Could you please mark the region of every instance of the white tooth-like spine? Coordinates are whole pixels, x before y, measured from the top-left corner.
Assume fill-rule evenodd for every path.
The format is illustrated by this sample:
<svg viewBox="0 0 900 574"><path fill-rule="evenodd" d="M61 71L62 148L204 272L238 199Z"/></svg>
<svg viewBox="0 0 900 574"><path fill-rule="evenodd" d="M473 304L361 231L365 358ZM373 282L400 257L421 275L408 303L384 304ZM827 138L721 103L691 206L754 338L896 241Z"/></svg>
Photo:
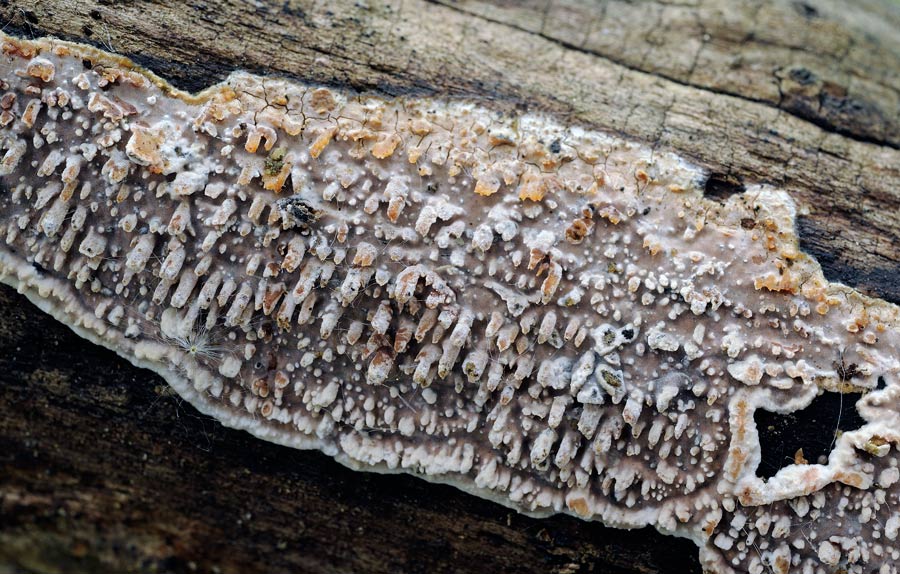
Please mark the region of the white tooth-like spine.
<svg viewBox="0 0 900 574"><path fill-rule="evenodd" d="M397 468L454 483L527 512L563 511L628 527L653 526L700 541L710 572L811 570L813 561L856 568L865 556L894 557L900 552L900 472L897 395L900 380L900 313L897 308L825 281L817 264L797 249L793 205L785 192L757 185L718 204L702 195L703 172L672 154L532 114L500 114L480 102L380 98L239 73L193 100L105 54L65 43L5 39L0 100L0 278L39 299L57 316L121 353L158 370L199 409L270 440L322 449L357 467ZM758 409L787 412L805 408L819 392L867 393L856 405L865 426L822 441L835 444L827 458L807 464L801 451L767 482L757 476L761 447L754 417Z"/></svg>

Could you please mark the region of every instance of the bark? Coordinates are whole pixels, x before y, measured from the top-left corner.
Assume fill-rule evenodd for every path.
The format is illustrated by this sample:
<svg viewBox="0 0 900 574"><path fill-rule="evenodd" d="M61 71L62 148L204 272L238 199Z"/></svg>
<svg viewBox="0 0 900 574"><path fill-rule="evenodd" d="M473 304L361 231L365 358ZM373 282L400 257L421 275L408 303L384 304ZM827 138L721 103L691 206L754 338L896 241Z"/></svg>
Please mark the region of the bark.
<svg viewBox="0 0 900 574"><path fill-rule="evenodd" d="M71 0L0 3L0 16L7 32L27 37L49 35L92 44L128 56L182 88L198 91L238 69L393 95L418 93L480 98L505 109L544 109L568 120L676 151L709 168L708 195L722 197L758 181L785 187L799 203L801 246L820 260L828 278L900 303L900 6L890 0L865 0L850 8L838 0L741 2L556 2L327 2L321 3L212 1L171 3ZM406 571L699 572L694 544L648 531L624 532L564 517L536 521L454 490L406 477L352 473L321 455L278 447L222 427L173 397L162 380L82 340L4 287L0 302L0 573L105 571L202 572L381 572Z"/></svg>

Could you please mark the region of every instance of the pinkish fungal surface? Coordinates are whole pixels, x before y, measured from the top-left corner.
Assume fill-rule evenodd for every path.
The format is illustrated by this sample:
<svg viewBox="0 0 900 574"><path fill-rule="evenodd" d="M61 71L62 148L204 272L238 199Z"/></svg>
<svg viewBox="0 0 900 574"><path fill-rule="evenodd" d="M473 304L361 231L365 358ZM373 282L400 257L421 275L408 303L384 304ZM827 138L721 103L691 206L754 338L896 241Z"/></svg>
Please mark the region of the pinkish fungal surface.
<svg viewBox="0 0 900 574"><path fill-rule="evenodd" d="M825 280L817 263L797 249L792 201L784 191L757 186L720 204L702 197L703 171L670 154L534 114L511 115L471 102L419 98L385 99L240 73L197 96L185 95L121 59L81 46L50 40L31 42L4 37L0 73L0 275L44 309L82 335L161 375L187 400L223 423L277 443L322 451L356 469L417 474L539 516L562 511L617 527L649 526L696 541L709 572L897 572L900 525L900 362L899 309ZM770 478L757 476L762 450L753 414L759 409L782 413L805 409L817 394L858 391L862 427L838 436L827 458L787 465Z"/></svg>

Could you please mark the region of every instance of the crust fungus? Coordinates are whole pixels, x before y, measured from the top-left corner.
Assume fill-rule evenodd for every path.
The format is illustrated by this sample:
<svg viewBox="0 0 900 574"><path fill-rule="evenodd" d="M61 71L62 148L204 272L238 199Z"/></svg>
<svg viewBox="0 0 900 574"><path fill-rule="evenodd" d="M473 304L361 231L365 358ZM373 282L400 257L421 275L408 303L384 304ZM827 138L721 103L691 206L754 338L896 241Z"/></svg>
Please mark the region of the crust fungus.
<svg viewBox="0 0 900 574"><path fill-rule="evenodd" d="M324 452L357 469L418 474L536 515L563 512L625 528L648 526L695 540L710 572L897 572L900 524L900 364L897 307L825 281L817 263L797 249L793 204L785 192L759 185L720 204L702 197L703 172L676 156L530 113L513 117L477 103L420 98L383 99L240 73L196 96L186 95L122 59L82 46L50 40L26 41L4 37L0 68L0 274L35 303L82 335L159 374L199 410L269 441ZM863 392L856 406L866 424L838 437L826 459L791 463L766 480L756 475L761 453L754 411L790 412L806 407L819 393Z"/></svg>

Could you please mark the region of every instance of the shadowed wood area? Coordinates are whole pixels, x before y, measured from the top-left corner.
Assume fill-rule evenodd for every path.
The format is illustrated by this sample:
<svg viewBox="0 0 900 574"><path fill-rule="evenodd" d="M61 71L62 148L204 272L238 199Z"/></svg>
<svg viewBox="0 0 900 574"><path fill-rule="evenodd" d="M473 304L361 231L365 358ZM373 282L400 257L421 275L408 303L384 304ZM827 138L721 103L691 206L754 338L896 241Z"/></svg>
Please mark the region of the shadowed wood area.
<svg viewBox="0 0 900 574"><path fill-rule="evenodd" d="M603 572L698 572L695 544L687 540L670 540L650 529L621 531L563 516L544 520L532 519L447 486L432 484L404 475L382 475L350 471L319 452L304 452L263 442L243 432L225 428L175 397L160 377L134 367L111 352L89 344L33 307L26 299L6 286L0 288L0 545L0 572L266 572L586 572L601 565Z"/></svg>
<svg viewBox="0 0 900 574"><path fill-rule="evenodd" d="M787 189L797 201L802 248L816 256L828 277L898 304L900 294L900 4L892 0L865 0L850 8L838 0L633 2L404 1L254 2L219 0L179 3L68 0L0 3L5 32L23 37L55 36L124 54L183 89L197 92L239 69L389 95L422 94L475 98L507 110L545 110L567 121L618 134L678 153L708 168L707 194L722 198L752 183L767 182ZM695 544L646 530L626 532L568 518L532 519L450 488L408 477L353 473L321 454L276 447L220 425L174 397L163 380L77 337L5 286L0 291L0 572L561 572L700 572Z"/></svg>

